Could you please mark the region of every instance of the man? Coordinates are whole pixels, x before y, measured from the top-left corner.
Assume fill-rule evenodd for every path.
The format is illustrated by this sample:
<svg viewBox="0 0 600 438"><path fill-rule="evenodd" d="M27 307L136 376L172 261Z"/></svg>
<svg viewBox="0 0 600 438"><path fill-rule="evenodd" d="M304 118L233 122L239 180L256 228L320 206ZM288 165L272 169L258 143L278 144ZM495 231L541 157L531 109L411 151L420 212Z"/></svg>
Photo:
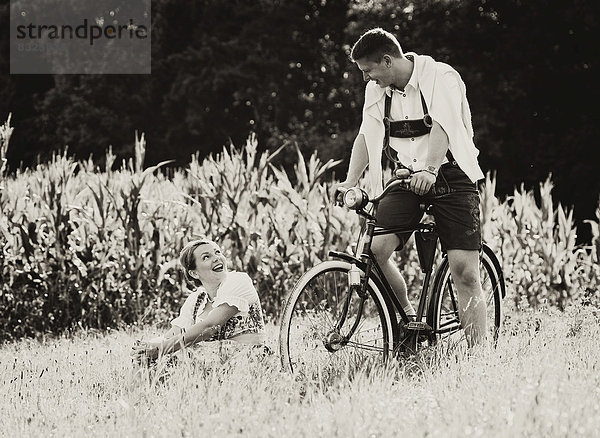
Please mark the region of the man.
<svg viewBox="0 0 600 438"><path fill-rule="evenodd" d="M378 224L384 226L399 226L418 223L423 214L419 206L424 201L431 202L443 249L447 251L452 276L458 291L459 313L470 347L484 342L486 333L486 306L479 276L479 252L481 248L481 235L479 217L479 198L476 182L484 177L477 161L478 150L474 147L470 113L463 81L454 69L429 57L410 53L404 54L398 41L391 33L377 27L363 34L352 49L351 58L362 72L366 85L362 124L354 142L346 180L334 188L355 186L367 166L372 195L382 192L382 157L384 153L400 168L408 168L412 174L408 188L393 191L381 201L377 214ZM391 256L394 252L405 244L409 236L403 235L375 236L371 249L407 315L415 315L414 309L407 297L406 284Z"/></svg>

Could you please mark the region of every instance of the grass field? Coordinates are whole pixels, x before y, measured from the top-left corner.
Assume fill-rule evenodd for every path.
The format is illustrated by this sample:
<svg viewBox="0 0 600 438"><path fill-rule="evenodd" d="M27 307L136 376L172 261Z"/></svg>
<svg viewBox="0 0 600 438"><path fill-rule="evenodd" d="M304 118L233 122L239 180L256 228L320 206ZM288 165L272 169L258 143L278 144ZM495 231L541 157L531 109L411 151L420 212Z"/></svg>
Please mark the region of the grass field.
<svg viewBox="0 0 600 438"><path fill-rule="evenodd" d="M263 356L260 351L223 344L206 344L189 356L179 356L179 361L154 372L133 367L128 356L131 345L136 338L152 335L151 329L141 332L82 332L54 339L26 340L3 345L0 350L0 436L132 436L266 436L383 437L404 435L441 437L466 436L596 436L600 427L600 311L594 307L572 308L563 313L550 310L508 313L498 348L464 356L430 351L402 362L395 361L387 367L353 370L331 381L298 381L280 370L278 354ZM269 325L270 343L276 348L277 327Z"/></svg>

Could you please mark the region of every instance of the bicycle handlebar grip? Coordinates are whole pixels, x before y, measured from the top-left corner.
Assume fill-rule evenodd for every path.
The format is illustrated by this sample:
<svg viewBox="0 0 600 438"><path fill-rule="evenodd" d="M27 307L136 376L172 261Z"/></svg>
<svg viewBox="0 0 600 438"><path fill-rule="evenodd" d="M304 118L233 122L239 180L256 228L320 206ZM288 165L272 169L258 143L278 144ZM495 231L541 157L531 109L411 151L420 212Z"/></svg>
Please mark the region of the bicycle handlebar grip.
<svg viewBox="0 0 600 438"><path fill-rule="evenodd" d="M347 189L343 187L338 187L335 192L334 198L334 205L340 206L344 205L343 201L343 197Z"/></svg>
<svg viewBox="0 0 600 438"><path fill-rule="evenodd" d="M400 179L407 179L410 177L411 173L409 169L405 168L399 168L395 170L394 173L395 178Z"/></svg>
<svg viewBox="0 0 600 438"><path fill-rule="evenodd" d="M407 188L409 185L411 179L411 175L412 175L408 169L399 169L394 172L394 176L386 183L384 189L388 190L394 187L401 186Z"/></svg>

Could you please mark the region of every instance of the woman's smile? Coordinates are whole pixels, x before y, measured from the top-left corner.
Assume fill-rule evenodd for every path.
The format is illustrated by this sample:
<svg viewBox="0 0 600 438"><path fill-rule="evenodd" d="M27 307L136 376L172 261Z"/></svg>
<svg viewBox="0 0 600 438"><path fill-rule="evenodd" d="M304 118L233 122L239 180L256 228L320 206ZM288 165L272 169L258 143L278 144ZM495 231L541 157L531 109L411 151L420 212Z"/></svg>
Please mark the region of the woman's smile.
<svg viewBox="0 0 600 438"><path fill-rule="evenodd" d="M194 252L195 260L195 268L194 270L198 276L198 279L203 283L220 283L224 278L227 272L227 261L225 256L217 244L213 242L207 242L198 246Z"/></svg>

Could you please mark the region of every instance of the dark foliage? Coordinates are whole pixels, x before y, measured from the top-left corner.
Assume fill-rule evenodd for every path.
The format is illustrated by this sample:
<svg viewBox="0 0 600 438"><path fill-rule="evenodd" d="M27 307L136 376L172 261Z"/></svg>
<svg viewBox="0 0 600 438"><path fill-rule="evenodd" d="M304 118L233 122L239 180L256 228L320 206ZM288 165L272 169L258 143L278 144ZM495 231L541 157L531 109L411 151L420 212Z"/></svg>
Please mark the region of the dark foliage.
<svg viewBox="0 0 600 438"><path fill-rule="evenodd" d="M595 175L594 142L598 136L600 112L595 106L600 89L596 80L600 47L595 43L600 17L596 0L553 1L483 0L362 1L340 0L156 0L152 2L152 75L65 75L9 75L9 1L1 0L0 13L0 121L12 111L15 130L8 153L10 167L33 164L38 156L45 160L53 150L69 145L69 152L82 159L92 154L101 161L109 144L121 158L133 155L134 130L145 132L149 142L146 165L169 159L182 166L197 149L203 157L228 142L239 144L254 130L262 147L280 146L284 140L296 140L304 151L318 149L322 158L346 158L360 119L363 85L360 75L347 58L349 47L364 30L377 25L396 33L405 49L428 54L457 68L467 83L482 166L498 171L498 190L505 194L523 180L529 187L552 171L558 199L569 206L575 204L579 220L593 216L600 185ZM283 164L291 165L290 158L282 157Z"/></svg>

